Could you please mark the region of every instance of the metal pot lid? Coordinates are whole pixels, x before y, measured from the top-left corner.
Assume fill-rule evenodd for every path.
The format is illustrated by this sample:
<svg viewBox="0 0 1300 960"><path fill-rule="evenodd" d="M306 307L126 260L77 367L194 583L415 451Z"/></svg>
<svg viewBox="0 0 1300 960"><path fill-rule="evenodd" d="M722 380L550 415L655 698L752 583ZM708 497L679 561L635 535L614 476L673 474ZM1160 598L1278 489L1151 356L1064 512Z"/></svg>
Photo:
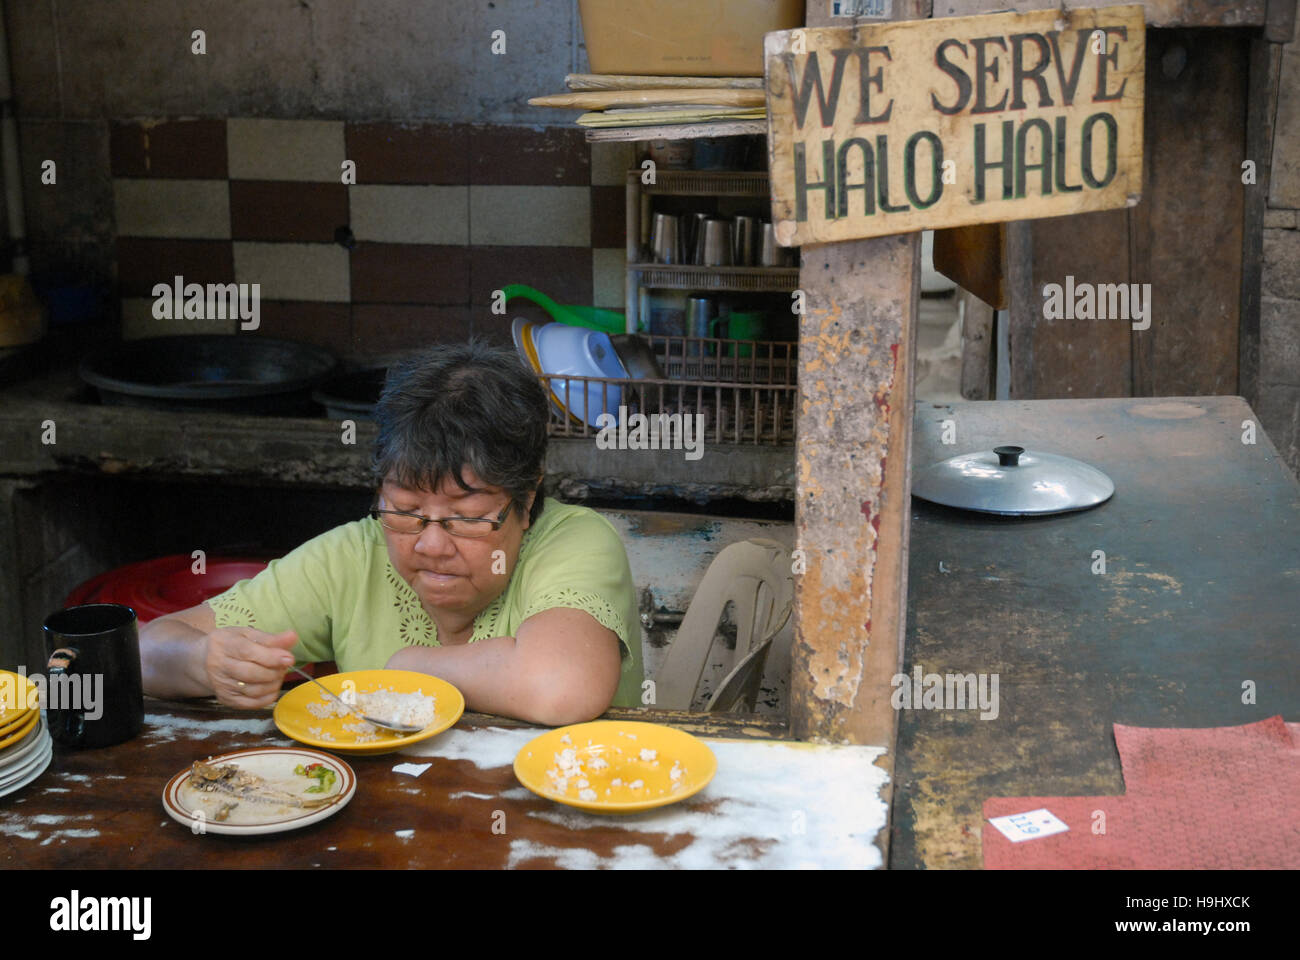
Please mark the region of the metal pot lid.
<svg viewBox="0 0 1300 960"><path fill-rule="evenodd" d="M1092 466L1069 457L1029 450L1019 446L1007 445L984 451L956 456L920 471L914 476L912 494L926 500L951 507L1004 515L1040 515L1082 510L1098 505L1113 496L1114 485L1108 476Z"/></svg>

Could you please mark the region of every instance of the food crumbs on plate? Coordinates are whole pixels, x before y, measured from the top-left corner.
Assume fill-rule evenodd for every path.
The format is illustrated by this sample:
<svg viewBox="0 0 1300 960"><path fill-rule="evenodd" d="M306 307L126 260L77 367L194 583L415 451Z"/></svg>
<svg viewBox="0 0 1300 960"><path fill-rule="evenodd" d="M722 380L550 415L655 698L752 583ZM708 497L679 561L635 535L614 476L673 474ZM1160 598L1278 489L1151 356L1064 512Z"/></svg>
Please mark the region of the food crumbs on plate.
<svg viewBox="0 0 1300 960"><path fill-rule="evenodd" d="M577 781L577 787L581 789L589 786L589 783L587 779L584 778Z"/></svg>
<svg viewBox="0 0 1300 960"><path fill-rule="evenodd" d="M582 789L579 794L579 799L588 802L596 801L597 797L595 790L589 789Z"/></svg>
<svg viewBox="0 0 1300 960"><path fill-rule="evenodd" d="M560 738L560 742L568 744L573 743L569 734L565 734Z"/></svg>
<svg viewBox="0 0 1300 960"><path fill-rule="evenodd" d="M622 786L622 782L621 778L614 778L611 782L611 787L618 787Z"/></svg>
<svg viewBox="0 0 1300 960"><path fill-rule="evenodd" d="M640 759L647 762L655 760L658 751L647 748L642 748L640 751Z"/></svg>
<svg viewBox="0 0 1300 960"><path fill-rule="evenodd" d="M669 773L671 781L677 781L681 778L685 771L680 766L680 761L675 761L673 766Z"/></svg>
<svg viewBox="0 0 1300 960"><path fill-rule="evenodd" d="M644 785L643 780L639 779L632 782L628 785L629 789L636 790L643 789Z"/></svg>
<svg viewBox="0 0 1300 960"><path fill-rule="evenodd" d="M597 756L590 761L590 766L591 770L596 771L603 770L609 766L608 762L601 757Z"/></svg>

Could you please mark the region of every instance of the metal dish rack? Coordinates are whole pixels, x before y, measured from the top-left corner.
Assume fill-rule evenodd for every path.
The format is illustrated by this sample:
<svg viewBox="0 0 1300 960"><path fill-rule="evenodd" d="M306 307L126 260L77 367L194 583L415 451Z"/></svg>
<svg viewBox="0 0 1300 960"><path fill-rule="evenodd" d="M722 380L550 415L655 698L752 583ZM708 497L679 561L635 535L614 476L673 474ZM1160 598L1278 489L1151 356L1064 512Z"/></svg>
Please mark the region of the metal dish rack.
<svg viewBox="0 0 1300 960"><path fill-rule="evenodd" d="M594 439L601 429L591 424L603 410L611 414L617 427L619 406L623 406L628 417L638 412L657 422L649 429L680 431L680 421L672 417L702 416L705 443L792 445L794 441L794 407L796 400L797 343L781 341L755 341L651 335L650 345L665 376L661 379L626 379L539 374L552 400L548 434L555 437ZM622 390L621 404L612 404L614 386ZM599 392L585 384L600 384Z"/></svg>

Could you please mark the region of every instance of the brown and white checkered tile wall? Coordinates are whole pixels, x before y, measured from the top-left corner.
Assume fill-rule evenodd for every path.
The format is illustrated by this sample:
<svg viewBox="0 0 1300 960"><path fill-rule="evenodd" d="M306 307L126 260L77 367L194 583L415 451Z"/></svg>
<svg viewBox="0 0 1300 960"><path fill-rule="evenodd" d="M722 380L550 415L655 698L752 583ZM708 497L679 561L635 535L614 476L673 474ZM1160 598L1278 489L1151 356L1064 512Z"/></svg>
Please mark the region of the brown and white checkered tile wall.
<svg viewBox="0 0 1300 960"><path fill-rule="evenodd" d="M516 300L505 317L490 313L491 292L510 283L526 283L565 303L622 308L624 284L624 172L632 161L631 144L587 144L579 130L459 124L234 119L119 122L111 130L111 156L124 336L131 338L182 333L235 333L237 320L158 320L153 317L152 287L181 275L187 282L261 284L261 335L316 343L354 362L383 358L420 346L481 335L508 344L510 316L537 313ZM355 162L355 184L343 183L343 162ZM351 249L338 241L343 227L352 233Z"/></svg>

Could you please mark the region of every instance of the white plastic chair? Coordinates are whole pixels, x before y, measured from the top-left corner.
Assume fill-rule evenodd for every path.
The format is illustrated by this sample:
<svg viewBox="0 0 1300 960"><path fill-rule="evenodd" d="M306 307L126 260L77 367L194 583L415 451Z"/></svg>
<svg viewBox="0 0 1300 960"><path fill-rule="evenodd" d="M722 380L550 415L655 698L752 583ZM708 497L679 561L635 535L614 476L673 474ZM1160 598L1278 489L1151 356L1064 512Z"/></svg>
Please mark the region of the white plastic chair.
<svg viewBox="0 0 1300 960"><path fill-rule="evenodd" d="M789 551L779 542L763 539L751 539L727 546L713 560L701 581L655 679L656 706L664 709L689 710L701 681L726 604L732 602L738 634L734 651L724 651L724 678L705 708L710 711L730 711L743 702L747 710L753 711L771 642L789 620L793 601L793 581Z"/></svg>

